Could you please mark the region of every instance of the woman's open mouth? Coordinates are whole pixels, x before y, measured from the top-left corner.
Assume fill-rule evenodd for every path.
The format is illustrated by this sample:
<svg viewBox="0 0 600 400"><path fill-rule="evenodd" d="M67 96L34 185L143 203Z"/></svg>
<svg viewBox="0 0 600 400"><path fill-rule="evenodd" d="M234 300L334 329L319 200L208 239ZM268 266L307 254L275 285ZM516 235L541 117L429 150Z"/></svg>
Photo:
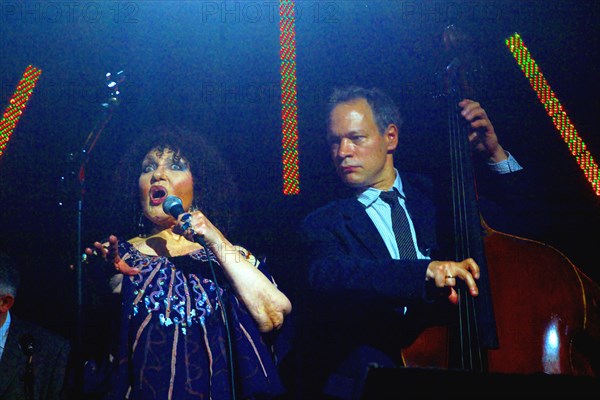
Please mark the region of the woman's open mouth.
<svg viewBox="0 0 600 400"><path fill-rule="evenodd" d="M151 205L156 206L162 204L165 200L168 194L168 191L162 186L157 186L152 186L149 191L150 203Z"/></svg>

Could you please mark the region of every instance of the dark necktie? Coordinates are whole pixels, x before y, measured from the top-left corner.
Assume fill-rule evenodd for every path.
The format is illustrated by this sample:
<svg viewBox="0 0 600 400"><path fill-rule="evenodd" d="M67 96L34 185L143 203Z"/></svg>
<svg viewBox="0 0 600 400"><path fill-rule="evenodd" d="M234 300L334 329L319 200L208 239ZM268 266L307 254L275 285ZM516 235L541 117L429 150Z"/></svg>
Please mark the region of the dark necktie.
<svg viewBox="0 0 600 400"><path fill-rule="evenodd" d="M380 198L391 206L392 226L398 247L400 259L415 259L417 258L407 217L398 200L398 193L394 190L380 193Z"/></svg>

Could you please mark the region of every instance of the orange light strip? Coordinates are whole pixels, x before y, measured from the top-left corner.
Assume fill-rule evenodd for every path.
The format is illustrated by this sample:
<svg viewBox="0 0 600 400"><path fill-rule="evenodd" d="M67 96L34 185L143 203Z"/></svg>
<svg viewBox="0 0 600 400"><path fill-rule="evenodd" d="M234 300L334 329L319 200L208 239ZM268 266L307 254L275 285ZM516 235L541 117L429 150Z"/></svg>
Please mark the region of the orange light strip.
<svg viewBox="0 0 600 400"><path fill-rule="evenodd" d="M298 145L297 102L296 75L296 57L294 0L280 0L280 57L281 61L280 72L281 76L282 130L282 145L283 153L282 157L283 169L283 195L295 195L300 193L299 178Z"/></svg>
<svg viewBox="0 0 600 400"><path fill-rule="evenodd" d="M586 178L590 183L596 195L600 196L600 182L598 165L594 160L591 154L564 110L562 105L550 87L538 66L531 56L529 51L523 42L519 34L515 33L505 41L505 42L524 74L528 80L555 126L582 170Z"/></svg>
<svg viewBox="0 0 600 400"><path fill-rule="evenodd" d="M29 65L26 69L15 91L9 101L9 104L4 113L1 121L0 119L0 156L2 155L18 122L21 117L36 84L42 72L41 70Z"/></svg>

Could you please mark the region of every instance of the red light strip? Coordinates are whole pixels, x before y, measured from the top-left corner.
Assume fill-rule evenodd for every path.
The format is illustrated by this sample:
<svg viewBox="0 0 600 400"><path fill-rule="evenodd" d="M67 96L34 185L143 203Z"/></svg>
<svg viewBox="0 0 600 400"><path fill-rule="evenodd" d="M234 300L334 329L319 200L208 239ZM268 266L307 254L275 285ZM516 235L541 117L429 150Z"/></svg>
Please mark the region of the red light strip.
<svg viewBox="0 0 600 400"><path fill-rule="evenodd" d="M299 180L298 145L297 106L296 71L296 60L294 0L280 0L280 54L281 64L280 68L281 80L282 128L282 144L283 154L282 158L283 168L283 195L295 195L300 193Z"/></svg>
<svg viewBox="0 0 600 400"><path fill-rule="evenodd" d="M18 122L21 117L35 86L42 72L41 70L29 65L26 69L15 91L9 101L9 104L4 113L1 121L0 119L0 156L2 155L11 136Z"/></svg>
<svg viewBox="0 0 600 400"><path fill-rule="evenodd" d="M538 66L531 56L528 49L524 44L519 34L515 33L505 41L512 54L526 77L527 77L531 85L552 121L555 126L582 170L586 178L591 184L596 195L600 196L600 182L598 165L594 160L580 136L564 110L562 105L555 95Z"/></svg>

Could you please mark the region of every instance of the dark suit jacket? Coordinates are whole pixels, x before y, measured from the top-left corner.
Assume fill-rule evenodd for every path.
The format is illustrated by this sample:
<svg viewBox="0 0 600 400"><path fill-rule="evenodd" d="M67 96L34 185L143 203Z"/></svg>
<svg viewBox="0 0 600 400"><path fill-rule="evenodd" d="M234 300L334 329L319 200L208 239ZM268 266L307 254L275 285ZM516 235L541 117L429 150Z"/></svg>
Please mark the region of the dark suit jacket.
<svg viewBox="0 0 600 400"><path fill-rule="evenodd" d="M50 400L61 399L61 392L63 388L70 351L70 344L67 340L52 333L41 327L19 319L11 313L11 324L5 348L0 361L0 400L26 400L23 378L26 367L27 358L19 346L20 337L26 334L32 335L33 343L34 393L35 400Z"/></svg>
<svg viewBox="0 0 600 400"><path fill-rule="evenodd" d="M361 205L354 197L336 200L308 215L303 222L302 230L310 256L308 275L309 285L320 292L327 292L335 296L348 292L367 297L384 295L394 299L401 292L406 297L398 300L408 301L422 298L423 278L428 261L392 260L379 233ZM416 175L402 175L403 183L407 199L407 207L416 229L421 250L425 255L437 251L436 226L436 208L433 204L431 182L424 177Z"/></svg>
<svg viewBox="0 0 600 400"><path fill-rule="evenodd" d="M302 223L301 236L305 241L307 291L300 301L302 320L299 336L303 354L304 382L316 385L307 389L306 396L315 397L329 379L329 392L344 398L352 398L351 392L360 391L360 380L368 364L387 366L401 365L400 349L411 342L424 324L435 322L422 320L418 309L424 307L437 307L425 282L425 272L430 260L392 260L380 235L361 204L353 197L334 201L308 215ZM435 206L436 200L431 180L422 175L401 174L407 201L407 208L415 227L421 252L434 257L441 249L438 237L439 224L438 212L444 212Z"/></svg>
<svg viewBox="0 0 600 400"><path fill-rule="evenodd" d="M425 281L425 272L431 260L393 260L376 228L361 204L352 196L328 204L308 215L302 223L301 236L305 241L306 285L308 289L300 301L301 329L299 333L307 377L304 381L314 382L317 387L325 387L327 392L343 398L353 398L359 393L368 366L378 365L391 367L402 365L401 349L411 343L426 326L448 323L455 309L446 300L447 292L436 288L433 283ZM412 173L401 173L407 209L414 224L421 253L439 260L452 260L452 209L447 206L446 193L438 193L434 188L447 186L434 185L430 177ZM491 344L496 339L493 310L482 308L480 321ZM485 283L479 280L480 293L477 305L490 306L479 299L486 297Z"/></svg>

